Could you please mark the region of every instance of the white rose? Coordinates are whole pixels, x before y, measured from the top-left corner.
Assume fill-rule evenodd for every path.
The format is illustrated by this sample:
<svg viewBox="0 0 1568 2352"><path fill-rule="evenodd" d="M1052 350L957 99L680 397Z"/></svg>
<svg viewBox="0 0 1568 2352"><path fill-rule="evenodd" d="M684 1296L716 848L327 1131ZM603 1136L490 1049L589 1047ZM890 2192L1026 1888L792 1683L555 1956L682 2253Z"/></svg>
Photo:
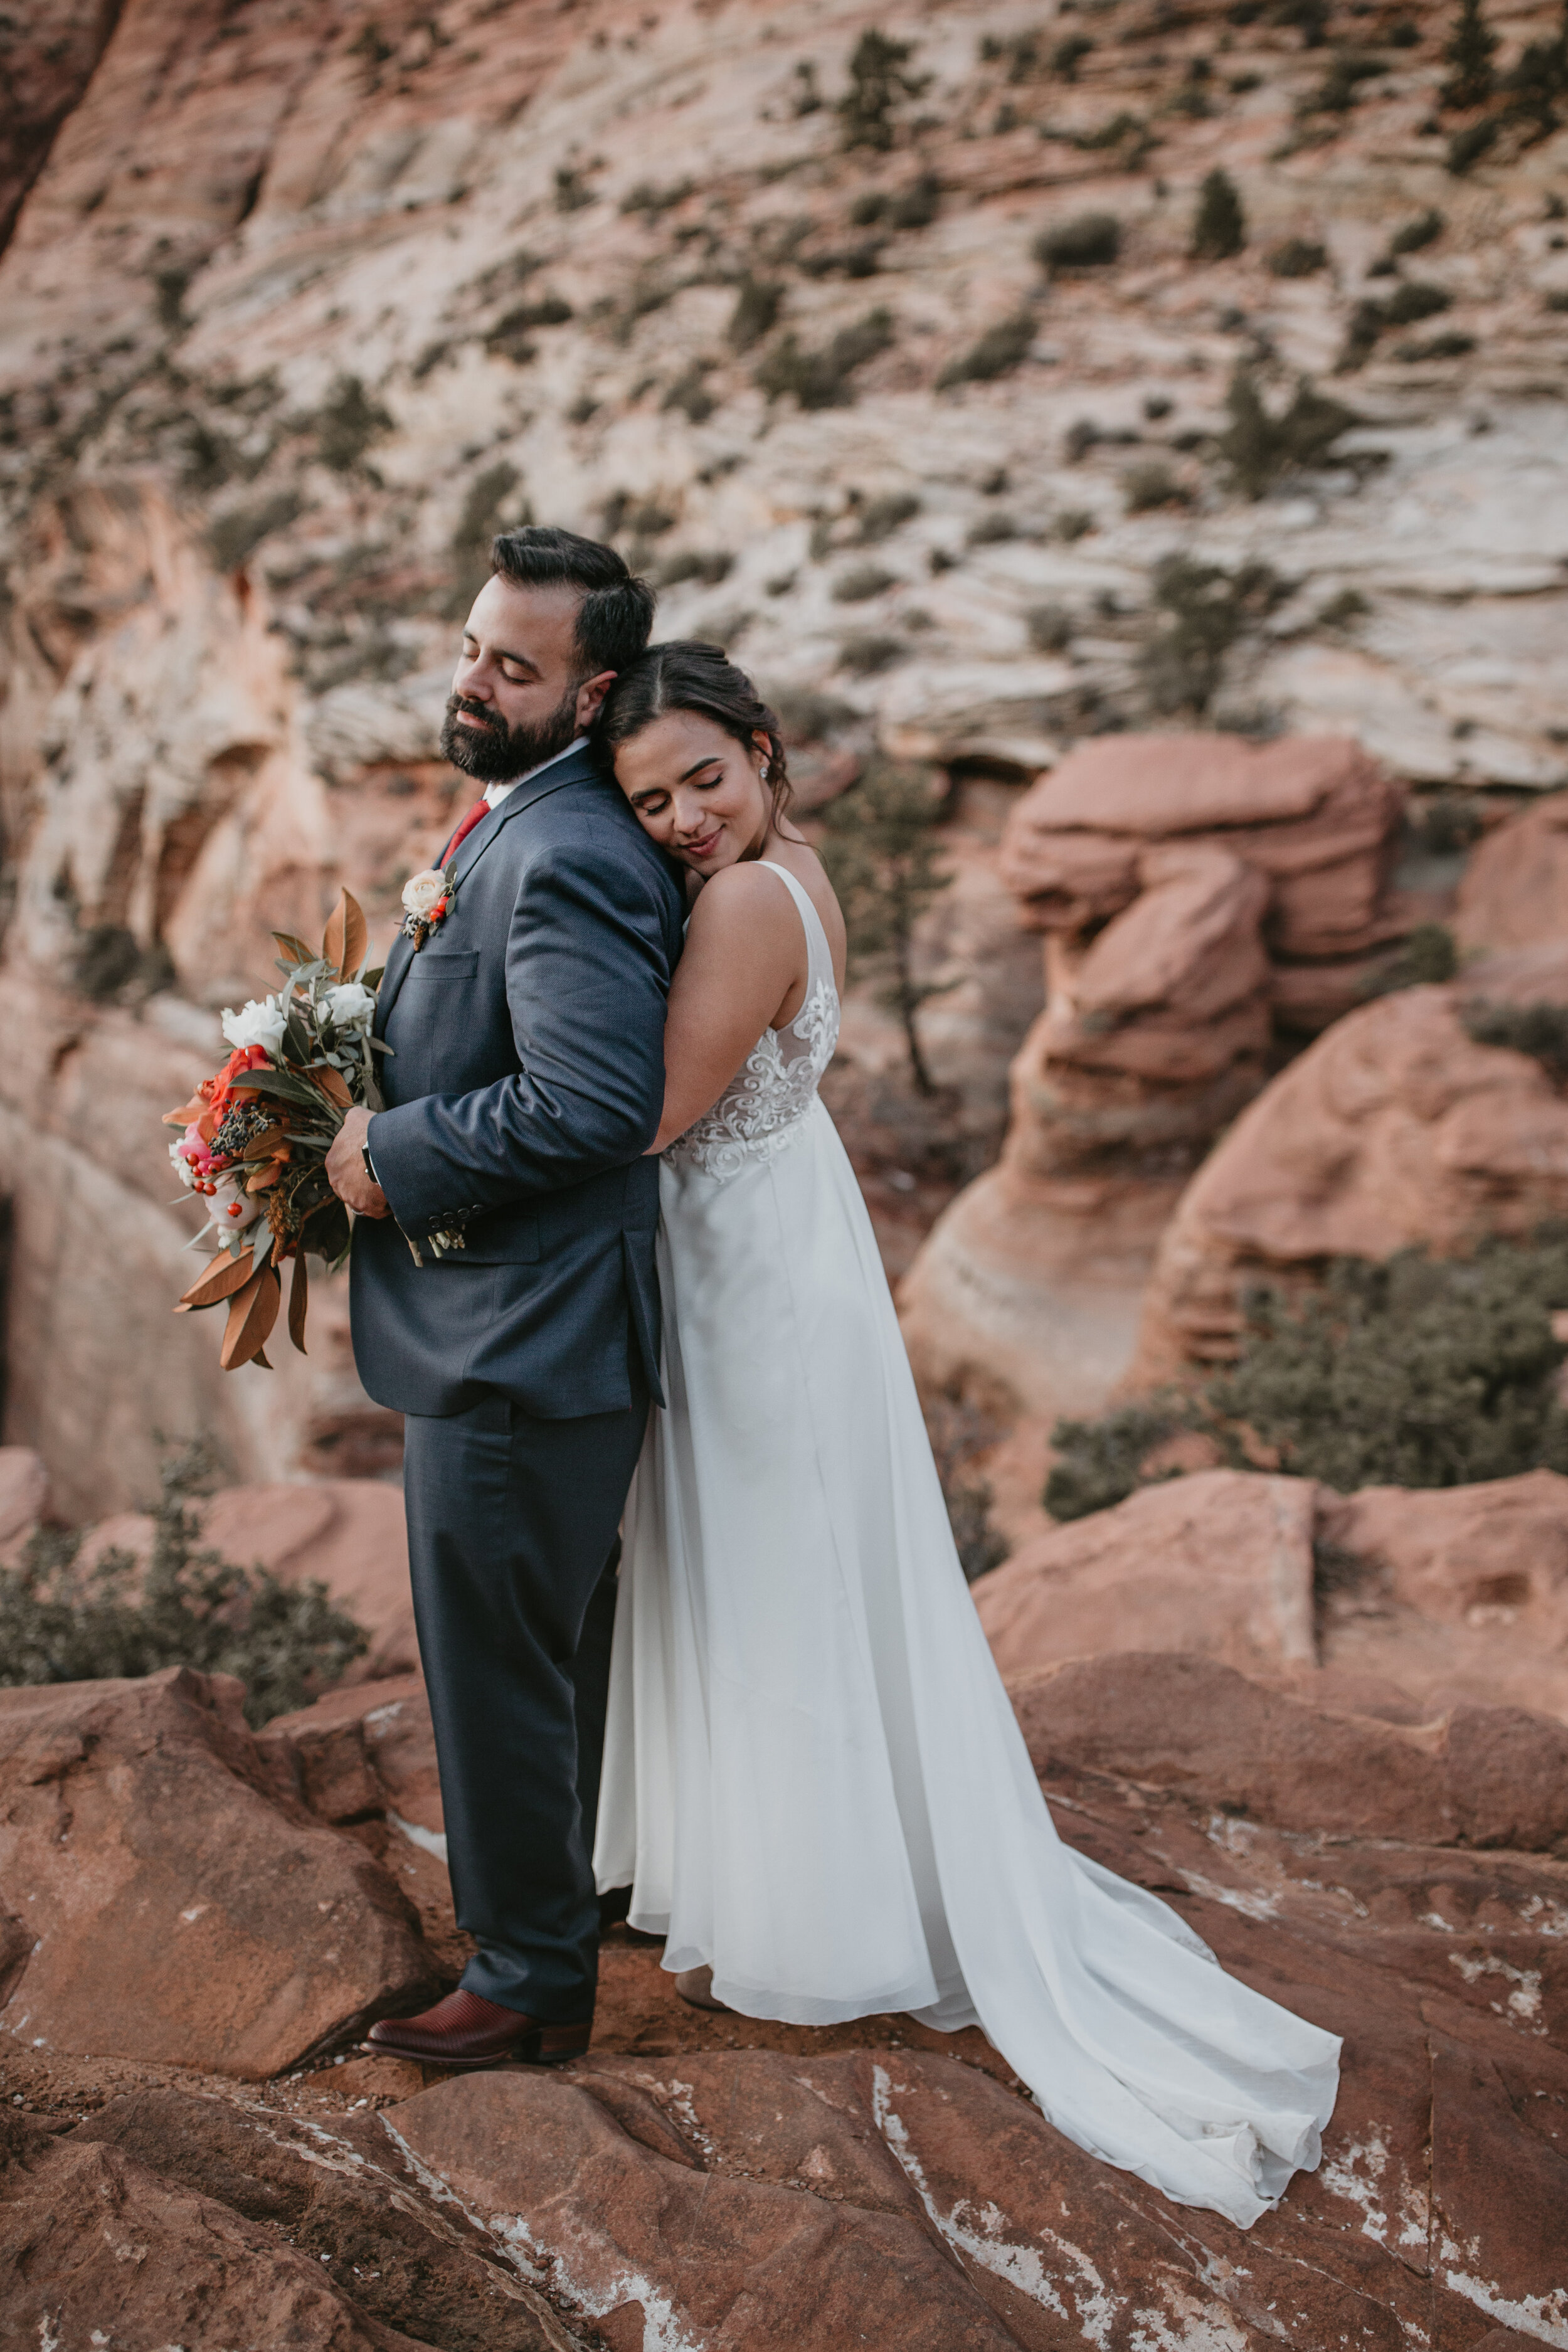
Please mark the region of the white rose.
<svg viewBox="0 0 1568 2352"><path fill-rule="evenodd" d="M239 1013L226 1007L222 1013L222 1031L226 1041L237 1049L258 1045L274 1056L279 1052L286 1027L286 1015L275 999L269 998L259 1002L249 1000Z"/></svg>
<svg viewBox="0 0 1568 2352"><path fill-rule="evenodd" d="M446 877L440 870L432 868L416 874L405 884L402 894L402 903L407 914L427 918L446 893L447 887Z"/></svg>
<svg viewBox="0 0 1568 2352"><path fill-rule="evenodd" d="M375 998L373 992L357 982L337 984L325 992L325 1002L334 1025L340 1029L367 1026L374 1013Z"/></svg>
<svg viewBox="0 0 1568 2352"><path fill-rule="evenodd" d="M168 1149L172 1165L183 1184L188 1189L193 1189L195 1184L195 1173L188 1160L184 1155L184 1138L169 1145Z"/></svg>

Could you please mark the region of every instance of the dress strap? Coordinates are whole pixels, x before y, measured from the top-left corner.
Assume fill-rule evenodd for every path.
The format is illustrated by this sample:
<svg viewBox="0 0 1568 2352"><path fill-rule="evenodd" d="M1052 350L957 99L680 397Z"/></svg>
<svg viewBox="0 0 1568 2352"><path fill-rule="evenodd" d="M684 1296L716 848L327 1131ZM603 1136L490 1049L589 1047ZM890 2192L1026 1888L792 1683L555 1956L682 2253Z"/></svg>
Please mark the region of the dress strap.
<svg viewBox="0 0 1568 2352"><path fill-rule="evenodd" d="M780 877L786 886L801 916L808 950L808 993L825 977L830 986L836 986L831 950L821 918L809 894L798 879L783 864L764 859L757 862Z"/></svg>

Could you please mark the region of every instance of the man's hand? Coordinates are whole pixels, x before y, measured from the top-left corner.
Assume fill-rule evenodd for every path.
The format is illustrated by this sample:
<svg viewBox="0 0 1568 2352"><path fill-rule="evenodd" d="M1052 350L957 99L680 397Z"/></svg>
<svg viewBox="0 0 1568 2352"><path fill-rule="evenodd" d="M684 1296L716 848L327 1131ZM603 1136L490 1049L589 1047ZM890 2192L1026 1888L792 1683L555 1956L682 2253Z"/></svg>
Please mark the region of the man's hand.
<svg viewBox="0 0 1568 2352"><path fill-rule="evenodd" d="M363 1153L372 1113L362 1107L351 1108L325 1160L325 1171L335 1193L348 1207L361 1216L383 1219L392 1213L384 1192L367 1176Z"/></svg>

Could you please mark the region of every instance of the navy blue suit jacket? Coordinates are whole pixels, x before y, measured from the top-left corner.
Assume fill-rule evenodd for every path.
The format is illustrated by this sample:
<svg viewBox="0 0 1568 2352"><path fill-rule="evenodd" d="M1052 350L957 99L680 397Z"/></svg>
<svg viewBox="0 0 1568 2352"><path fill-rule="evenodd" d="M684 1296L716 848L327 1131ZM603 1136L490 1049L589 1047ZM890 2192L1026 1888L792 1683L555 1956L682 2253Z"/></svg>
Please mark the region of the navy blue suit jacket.
<svg viewBox="0 0 1568 2352"><path fill-rule="evenodd" d="M501 1390L532 1415L562 1419L627 1408L633 1349L658 1397L659 1312L654 1247L658 1213L658 1161L645 1156L663 1112L665 1002L681 944L685 901L675 868L645 835L616 786L579 750L518 786L469 835L456 855L456 903L421 950L397 939L381 986L375 1028L393 1050L377 1058L387 1108L370 1122L369 1150L395 1219L356 1221L352 1255L351 1304L356 1365L368 1393L395 1411L438 1416L463 1411L484 1388ZM438 1256L428 1236L458 1231L463 1245Z"/></svg>

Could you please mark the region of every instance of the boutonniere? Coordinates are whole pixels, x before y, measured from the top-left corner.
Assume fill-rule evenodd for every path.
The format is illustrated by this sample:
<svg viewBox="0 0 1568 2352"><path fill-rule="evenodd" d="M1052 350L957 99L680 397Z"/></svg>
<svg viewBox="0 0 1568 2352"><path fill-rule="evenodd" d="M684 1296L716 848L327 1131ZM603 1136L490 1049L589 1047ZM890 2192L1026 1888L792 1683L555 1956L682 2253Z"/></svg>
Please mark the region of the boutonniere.
<svg viewBox="0 0 1568 2352"><path fill-rule="evenodd" d="M405 884L401 896L405 913L400 934L412 941L416 953L448 916L456 898L455 861L444 871L433 867L416 874Z"/></svg>

